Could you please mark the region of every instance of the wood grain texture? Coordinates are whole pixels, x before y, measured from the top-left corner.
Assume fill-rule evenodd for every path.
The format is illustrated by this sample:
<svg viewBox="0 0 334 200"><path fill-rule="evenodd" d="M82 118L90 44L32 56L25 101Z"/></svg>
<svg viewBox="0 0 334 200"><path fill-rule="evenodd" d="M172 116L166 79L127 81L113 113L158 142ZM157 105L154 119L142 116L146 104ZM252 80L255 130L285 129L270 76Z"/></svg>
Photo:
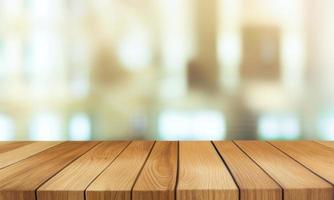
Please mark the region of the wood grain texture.
<svg viewBox="0 0 334 200"><path fill-rule="evenodd" d="M5 167L0 170L0 200L156 200L217 200L238 200L300 200L334 200L334 151L333 142L317 141L275 142L246 141L186 142L154 142L150 141L116 142L0 142L0 166Z"/></svg>
<svg viewBox="0 0 334 200"><path fill-rule="evenodd" d="M149 154L154 142L150 141L134 141L127 147L107 169L87 188L86 193L86 200L131 200L131 191L138 176Z"/></svg>
<svg viewBox="0 0 334 200"><path fill-rule="evenodd" d="M279 183L284 190L284 200L332 200L333 196L333 189L331 185L289 157L268 143L264 142L256 141L236 141L236 144L246 153L272 177L275 181Z"/></svg>
<svg viewBox="0 0 334 200"><path fill-rule="evenodd" d="M156 142L150 156L147 161L142 171L137 180L133 189L132 196L132 200L174 200L175 194L176 179L177 175L178 142Z"/></svg>
<svg viewBox="0 0 334 200"><path fill-rule="evenodd" d="M29 142L23 141L21 142L2 142L2 144L0 144L0 153L2 153L15 149L19 147L21 147L25 145L33 143L34 142Z"/></svg>
<svg viewBox="0 0 334 200"><path fill-rule="evenodd" d="M283 151L297 161L309 169L334 185L334 149L332 149L312 141L298 141L294 142L272 142L270 143Z"/></svg>
<svg viewBox="0 0 334 200"><path fill-rule="evenodd" d="M323 145L334 149L334 141L315 141L318 143Z"/></svg>
<svg viewBox="0 0 334 200"><path fill-rule="evenodd" d="M226 164L229 168L240 190L240 200L282 200L282 191L279 185L275 182L255 163L234 144L233 142L229 141L224 142L220 141L214 143L221 156L222 156Z"/></svg>
<svg viewBox="0 0 334 200"><path fill-rule="evenodd" d="M88 152L72 163L63 170L53 177L47 182L38 189L37 194L38 200L84 200L84 194L85 190L94 179L110 164L129 143L124 141L123 142L102 142L96 146Z"/></svg>
<svg viewBox="0 0 334 200"><path fill-rule="evenodd" d="M238 200L238 189L226 167L213 146L210 142L179 142L179 173L177 191L177 200Z"/></svg>
<svg viewBox="0 0 334 200"><path fill-rule="evenodd" d="M61 143L62 142L36 142L34 143L28 144L0 154L0 169L4 168L10 165L19 161L27 158L33 155L43 151L49 148Z"/></svg>
<svg viewBox="0 0 334 200"><path fill-rule="evenodd" d="M86 152L98 143L96 142L65 142L50 148L27 159L21 161L10 166L0 170L0 200L36 200L35 190L43 183L54 175L60 170L62 169L75 159Z"/></svg>

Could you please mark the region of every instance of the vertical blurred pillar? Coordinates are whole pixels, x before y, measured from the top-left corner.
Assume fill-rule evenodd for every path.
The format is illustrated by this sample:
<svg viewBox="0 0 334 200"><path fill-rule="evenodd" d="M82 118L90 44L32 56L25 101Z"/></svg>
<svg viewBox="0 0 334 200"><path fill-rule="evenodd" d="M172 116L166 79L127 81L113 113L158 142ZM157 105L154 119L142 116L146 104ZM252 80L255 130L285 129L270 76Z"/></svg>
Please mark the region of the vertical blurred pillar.
<svg viewBox="0 0 334 200"><path fill-rule="evenodd" d="M1 75L0 76L4 84L4 90L2 95L7 98L21 96L18 93L19 89L21 89L21 79L23 51L22 39L23 37L23 29L21 25L22 21L23 7L23 0L4 0L0 2L0 43L2 43L2 52L0 52L0 70Z"/></svg>
<svg viewBox="0 0 334 200"><path fill-rule="evenodd" d="M235 92L239 84L240 78L241 49L241 32L240 28L242 24L241 17L241 12L242 0L218 0L218 36L218 54L220 69L220 83L222 88L229 92Z"/></svg>
<svg viewBox="0 0 334 200"><path fill-rule="evenodd" d="M334 5L334 1L330 0L313 1L309 0L307 1L307 17L305 21L307 22L308 44L308 72L308 76L314 85L319 91L326 95L330 95L334 96L332 88L332 86L334 83L333 75L334 69L334 59L333 55L334 49L334 14L333 9Z"/></svg>
<svg viewBox="0 0 334 200"><path fill-rule="evenodd" d="M197 43L197 50L194 61L193 65L190 65L190 82L192 78L192 73L195 76L194 81L195 86L203 87L203 85L205 89L214 89L218 86L219 70L218 66L217 49L217 27L218 17L217 12L218 0L195 0L195 27Z"/></svg>
<svg viewBox="0 0 334 200"><path fill-rule="evenodd" d="M161 88L160 86L159 91L162 100L168 101L182 97L186 94L187 90L186 67L193 50L192 42L193 38L192 19L192 10L193 0L158 0L158 10L160 35L162 70Z"/></svg>
<svg viewBox="0 0 334 200"><path fill-rule="evenodd" d="M284 23L282 25L281 50L282 82L286 90L292 94L297 95L301 94L302 89L304 81L305 52L305 23L304 7L307 1L301 0L283 0L279 3L281 3L285 9Z"/></svg>
<svg viewBox="0 0 334 200"><path fill-rule="evenodd" d="M67 61L66 60L65 36L67 31L64 27L67 25L65 12L66 8L66 1L64 0L55 1L49 0L31 0L28 5L27 10L29 22L28 37L28 43L29 57L27 60L26 69L31 88L31 95L38 97L50 97L49 91L45 88L52 88L53 92L52 95L58 96L59 98L63 97L67 87L66 74Z"/></svg>
<svg viewBox="0 0 334 200"><path fill-rule="evenodd" d="M334 4L334 0L325 0L317 1L307 0L305 2L306 6L305 23L306 21L307 43L307 62L308 60L306 74L309 85L308 98L304 98L313 104L313 106L307 106L311 104L304 105L305 114L304 112L305 119L304 126L306 126L304 136L306 138L325 138L330 131L323 131L332 125L325 116L325 120L323 116L331 115L334 98L333 86L334 82L333 76L334 70L334 58L333 54L334 50L334 14L333 10Z"/></svg>

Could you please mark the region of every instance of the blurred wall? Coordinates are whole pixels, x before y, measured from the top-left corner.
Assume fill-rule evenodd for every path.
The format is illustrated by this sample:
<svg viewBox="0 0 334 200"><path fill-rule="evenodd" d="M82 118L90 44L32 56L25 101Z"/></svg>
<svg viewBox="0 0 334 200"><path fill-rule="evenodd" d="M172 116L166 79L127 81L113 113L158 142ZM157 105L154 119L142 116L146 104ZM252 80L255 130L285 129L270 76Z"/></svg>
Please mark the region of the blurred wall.
<svg viewBox="0 0 334 200"><path fill-rule="evenodd" d="M334 15L331 9L334 5L331 0L310 1L306 0L210 0L206 1L176 0L95 0L0 0L0 140L22 139L47 140L68 139L75 140L98 139L253 139L296 139L303 138L334 139L333 83L334 59L333 52Z"/></svg>

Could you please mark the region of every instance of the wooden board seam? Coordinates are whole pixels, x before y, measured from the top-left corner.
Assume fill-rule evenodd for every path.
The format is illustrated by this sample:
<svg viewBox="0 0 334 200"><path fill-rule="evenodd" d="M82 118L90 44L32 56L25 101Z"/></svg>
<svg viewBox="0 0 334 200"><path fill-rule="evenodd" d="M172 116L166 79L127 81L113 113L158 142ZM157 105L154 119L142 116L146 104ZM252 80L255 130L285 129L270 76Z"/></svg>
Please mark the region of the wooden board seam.
<svg viewBox="0 0 334 200"><path fill-rule="evenodd" d="M41 151L37 152L36 152L33 154L20 160L17 160L17 161L5 166L6 167L0 167L0 169L3 169L11 166L17 163L25 160L30 158L31 157L40 153L42 153L47 150L60 144L65 143L63 142L59 142L58 144L51 146L48 147ZM22 148L29 145L33 144L34 142L33 143L25 145L22 146L11 150L6 152L1 153L1 154L6 153L10 153L8 152L14 151L20 148Z"/></svg>
<svg viewBox="0 0 334 200"><path fill-rule="evenodd" d="M156 141L154 141L153 145L152 145L148 154L146 157L144 162L142 166L141 167L141 168L138 173L133 184L131 188L130 197L130 199L133 199L132 194L133 196L133 190L136 183L139 177L139 176L141 173L143 169L147 162L147 161L151 154L153 149L154 149L154 147L156 143Z"/></svg>
<svg viewBox="0 0 334 200"><path fill-rule="evenodd" d="M321 144L321 140L320 142L318 141L310 141L316 143L316 144L320 144L320 145L327 148L328 150L328 148L332 151L334 151L334 148L333 148L322 143ZM333 140L333 142L334 142L334 141Z"/></svg>
<svg viewBox="0 0 334 200"><path fill-rule="evenodd" d="M0 153L4 153L9 151L14 150L17 148L19 148L29 144L31 144L34 142L30 141L32 142L24 141L16 141L18 142L13 141L11 142L2 142L1 146L0 147Z"/></svg>
<svg viewBox="0 0 334 200"><path fill-rule="evenodd" d="M297 160L295 159L287 153L279 148L277 147L269 141L265 141L275 148L281 152L286 155L291 159L298 163L299 164L316 176L318 176L318 177L332 186L332 190L334 190L334 184L333 184L318 174L316 173L308 167L303 164Z"/></svg>
<svg viewBox="0 0 334 200"><path fill-rule="evenodd" d="M177 192L176 192L178 187L179 177L179 170L180 156L179 157L180 151L180 141L177 141L177 163L176 170L177 168L176 173L176 181L174 191L174 200L177 200Z"/></svg>
<svg viewBox="0 0 334 200"><path fill-rule="evenodd" d="M255 145L249 142L244 141L244 144L242 141L232 140L230 145L234 144L235 146L234 150L240 150L239 155L240 156L249 158L251 163L255 164L259 169L258 172L262 171L266 175L277 185L276 190L277 194L279 191L284 200L286 194L289 199L289 190L294 190L298 191L300 189L298 181L292 186L286 185L285 182L288 182L290 176L284 176L284 173L277 173L282 175L280 177L287 177L287 179L283 179L277 178L276 173L272 172L268 164L277 169L282 169L281 172L286 169L295 168L300 169L300 171L305 171L304 175L299 177L307 177L308 174L312 175L308 182L307 178L305 180L306 185L299 184L304 187L301 189L306 191L316 189L326 190L326 199L329 199L328 191L334 191L334 182L329 182L328 177L321 172L327 171L331 174L331 170L325 170L322 168L317 168L310 164L314 161L320 160L322 164L326 164L326 157L317 157L318 155L321 156L325 155L330 156L334 149L319 142L315 141L304 141L305 143L301 142L299 146L294 146L292 142L288 142L284 145L279 142L271 141L261 141L262 145ZM69 153L73 152L73 155L67 164L63 164L55 170L48 172L49 169L44 170L48 175L50 177L45 180L41 180L37 182L31 190L31 195L35 195L37 199L33 198L35 200L39 199L37 194L39 189L51 179L60 174L65 170L72 164L89 153L93 151L93 149L102 144L104 142L98 141L95 143L85 147L84 150L76 151L77 148L72 148L71 150L67 150L59 147L63 146L58 146L58 149L64 149L59 152ZM229 182L235 184L234 189L239 194L235 194L234 197L240 199L244 196L240 194L243 189L243 184L238 177L239 177L234 171L234 167L230 162L228 156L221 152L221 145L214 141L206 141L208 146L210 146L214 148L210 154L218 154L217 161L214 163L221 165L221 168L225 166L227 171L231 177ZM146 153L141 156L141 161L138 165L136 163L136 170L137 174L133 173L131 180L134 183L130 182L127 186L127 191L129 194L130 199L136 198L135 192L137 191L135 185L139 183L141 178L140 176L144 174L145 169L149 164L150 159L153 155L159 143L158 141L150 141L150 148L148 145L145 149ZM182 186L182 171L179 170L183 168L182 159L187 157L191 151L186 152L184 155L180 156L183 152L183 142L175 141L173 148L173 156L174 169L173 176L177 178L174 181L174 185L168 188L170 190L169 197L173 197L177 200L178 194L178 189L179 185ZM109 159L104 168L100 167L99 172L97 172L86 182L85 186L81 187L80 191L83 192L83 198L84 200L88 198L87 192L89 187L111 166L118 160L121 160L120 157L127 150L129 150L129 146L136 142L132 141L125 141L121 149L120 147L116 154L114 153L113 159ZM47 152L50 148L48 148L31 156L25 158L19 161L9 165L8 167L19 162L27 160L34 156L39 154L44 153L48 156ZM59 156L54 156L55 160L67 157L57 151ZM269 157L272 153L276 159L276 155L280 154L280 157L278 155L276 160L270 160ZM193 145L192 151L198 151L198 147L195 145ZM234 163L242 165L243 162L238 159ZM128 155L133 155L139 152L135 150ZM282 158L283 161L286 160L292 160L287 162L281 162L278 158ZM197 156L199 155L195 153L193 157L196 161ZM309 182L315 184L314 189L313 186L308 185ZM189 162L188 167L196 166ZM294 164L296 166L285 165L284 163ZM308 147L313 147L319 151L312 151L312 148ZM323 154L320 150L324 150L324 152L328 152L328 154ZM298 173L289 173L294 177L298 177L294 175ZM330 195L330 200L334 197L332 192ZM308 156L311 156L311 161L307 160ZM135 166L132 164L127 166L131 169L131 166ZM45 175L37 172L36 175ZM27 186L29 186L29 182L25 181ZM322 184L317 184L317 179ZM50 147L53 148L62 143ZM25 169L25 173L29 175L29 173ZM210 176L204 176L203 180ZM255 152L256 147L260 150ZM269 162L265 162L267 157L268 160L269 158ZM261 158L262 153L266 155ZM202 166L206 166L206 162L201 162L205 164ZM302 145L304 144L305 146L307 142L307 148ZM202 157L206 158L207 153ZM124 163L129 160L124 159ZM48 162L51 167L52 163ZM259 148L263 145L263 149ZM36 164L32 166L40 166ZM270 153L266 154L267 150ZM42 163L42 161L37 160L37 161ZM248 148L247 142L250 146ZM285 157L287 159L284 159L281 157ZM299 180L304 181L303 178ZM235 158L239 158L236 155ZM33 162L29 163L33 165ZM330 164L325 166L331 166ZM251 169L247 167L246 169ZM216 176L211 176L214 178ZM296 147L300 147L299 149ZM279 166L283 168L277 167ZM119 169L123 169L122 167ZM130 170L128 172L132 172ZM175 191L171 191L173 189ZM304 194L308 195L307 193Z"/></svg>
<svg viewBox="0 0 334 200"><path fill-rule="evenodd" d="M41 187L43 185L50 180L56 175L58 174L64 169L68 166L70 165L84 155L89 151L101 143L102 142L98 142L94 145L92 145L92 147L87 150L79 156L71 161L69 163L59 170L54 174L47 179L43 182L37 187L36 188L34 192L35 194L36 200L37 200L37 192ZM57 146L60 144L56 145Z"/></svg>
<svg viewBox="0 0 334 200"><path fill-rule="evenodd" d="M182 141L180 144L180 153L179 180L177 190L177 200L200 199L208 199L215 200L213 199L237 200L239 196L239 190L227 168L217 153L214 147L210 141Z"/></svg>
<svg viewBox="0 0 334 200"><path fill-rule="evenodd" d="M222 156L223 155L220 155L219 151L213 141L210 141L210 142L213 146L216 152L222 161L224 165L225 165L232 178L234 182L237 187L238 191L238 199L241 199L241 192L240 187L237 182L234 176L226 162Z"/></svg>
<svg viewBox="0 0 334 200"><path fill-rule="evenodd" d="M133 143L133 141L130 141L125 147L122 151L120 151L118 155L112 160L113 161L109 163L106 168L101 171L102 172L98 174L87 186L84 190L84 198L85 200L87 199L86 192L90 185L101 175L104 171L108 169L109 166L113 163L114 163L115 160L126 150L131 143Z"/></svg>
<svg viewBox="0 0 334 200"><path fill-rule="evenodd" d="M250 156L233 140L232 142L246 155L250 160L251 158L251 161L257 165L265 174L269 177L279 186L282 193L282 197L284 198L284 190L281 184L280 184L268 173L261 167L263 166L261 166Z"/></svg>

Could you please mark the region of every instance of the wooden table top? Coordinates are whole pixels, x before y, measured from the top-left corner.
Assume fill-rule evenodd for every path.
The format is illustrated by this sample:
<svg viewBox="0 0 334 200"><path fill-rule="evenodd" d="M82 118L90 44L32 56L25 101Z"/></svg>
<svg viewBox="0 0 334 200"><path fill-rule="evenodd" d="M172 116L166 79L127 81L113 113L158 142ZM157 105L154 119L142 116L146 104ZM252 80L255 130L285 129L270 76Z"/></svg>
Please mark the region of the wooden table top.
<svg viewBox="0 0 334 200"><path fill-rule="evenodd" d="M334 200L334 142L306 141L283 142L247 141L182 141L178 142L148 141L100 141L78 142L0 142L0 200L146 200L284 200Z"/></svg>

